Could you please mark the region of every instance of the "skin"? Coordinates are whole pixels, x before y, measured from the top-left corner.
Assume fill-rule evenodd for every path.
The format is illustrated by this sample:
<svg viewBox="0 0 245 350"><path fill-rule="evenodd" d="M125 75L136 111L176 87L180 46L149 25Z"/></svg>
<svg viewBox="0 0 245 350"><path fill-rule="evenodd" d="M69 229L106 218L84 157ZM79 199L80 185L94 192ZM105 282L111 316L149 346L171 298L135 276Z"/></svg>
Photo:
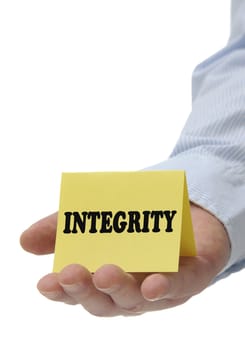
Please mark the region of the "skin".
<svg viewBox="0 0 245 350"><path fill-rule="evenodd" d="M151 311L161 310L182 304L195 295L199 293L209 285L218 273L227 263L230 253L230 243L224 227L213 215L192 203L191 211L197 250L197 257L181 257L179 272L175 273L130 274L123 271L120 267L113 265L102 265L93 275L82 265L70 265L66 267L59 273L51 273L45 276L38 282L37 287L41 294L51 300L62 302L73 305L80 304L93 315L106 317L121 315L127 316L140 314ZM35 223L22 234L20 240L21 246L29 252L40 255L53 253L54 249L57 220L57 212Z"/></svg>

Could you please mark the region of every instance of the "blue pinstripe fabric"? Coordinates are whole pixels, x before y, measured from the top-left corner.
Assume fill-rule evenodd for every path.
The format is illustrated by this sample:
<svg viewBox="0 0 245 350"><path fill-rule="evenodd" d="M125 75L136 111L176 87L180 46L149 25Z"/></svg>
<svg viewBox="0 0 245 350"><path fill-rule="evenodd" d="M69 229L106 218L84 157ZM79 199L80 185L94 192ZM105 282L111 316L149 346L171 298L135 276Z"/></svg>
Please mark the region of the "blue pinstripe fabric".
<svg viewBox="0 0 245 350"><path fill-rule="evenodd" d="M186 169L190 199L208 210L218 217L224 224L229 235L232 247L231 257L224 271L220 274L219 278L245 267L245 0L233 0L231 15L231 34L226 47L197 66L193 73L192 84L192 111L177 143L169 159L165 162L155 165L149 169Z"/></svg>

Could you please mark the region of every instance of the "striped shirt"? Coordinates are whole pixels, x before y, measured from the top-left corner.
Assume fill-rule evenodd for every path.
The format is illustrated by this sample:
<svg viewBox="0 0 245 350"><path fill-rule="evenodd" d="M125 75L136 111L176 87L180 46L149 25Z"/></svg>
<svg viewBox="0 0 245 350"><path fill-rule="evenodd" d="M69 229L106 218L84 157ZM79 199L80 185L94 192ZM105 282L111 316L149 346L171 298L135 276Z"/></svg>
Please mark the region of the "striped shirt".
<svg viewBox="0 0 245 350"><path fill-rule="evenodd" d="M229 40L224 48L197 66L193 72L192 83L192 110L178 141L169 159L148 169L184 169L186 173L190 200L211 212L225 225L231 244L231 255L227 265L219 277L224 277L245 267L245 0L233 0L231 8L231 28Z"/></svg>

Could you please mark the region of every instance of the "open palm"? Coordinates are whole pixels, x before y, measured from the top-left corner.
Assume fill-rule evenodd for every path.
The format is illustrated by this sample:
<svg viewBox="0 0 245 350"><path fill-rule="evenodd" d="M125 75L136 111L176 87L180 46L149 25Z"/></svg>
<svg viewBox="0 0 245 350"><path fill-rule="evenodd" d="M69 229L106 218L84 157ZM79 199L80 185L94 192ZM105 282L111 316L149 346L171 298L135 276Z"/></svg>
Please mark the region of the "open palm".
<svg viewBox="0 0 245 350"><path fill-rule="evenodd" d="M140 273L130 274L123 271L120 267L113 265L102 265L93 275L82 265L70 265L66 267L59 273L51 273L43 277L38 283L38 289L43 295L52 300L64 302L70 304L80 304L90 313L99 316L136 315L149 311L160 310L182 304L194 295L200 292L208 286L227 262L230 254L230 246L228 237L222 224L211 214L192 203L191 211L197 250L197 257L180 257L179 273L160 273L146 274ZM57 218L56 213L41 220L34 224L22 234L20 241L23 248L28 251L35 254L49 254L54 252Z"/></svg>

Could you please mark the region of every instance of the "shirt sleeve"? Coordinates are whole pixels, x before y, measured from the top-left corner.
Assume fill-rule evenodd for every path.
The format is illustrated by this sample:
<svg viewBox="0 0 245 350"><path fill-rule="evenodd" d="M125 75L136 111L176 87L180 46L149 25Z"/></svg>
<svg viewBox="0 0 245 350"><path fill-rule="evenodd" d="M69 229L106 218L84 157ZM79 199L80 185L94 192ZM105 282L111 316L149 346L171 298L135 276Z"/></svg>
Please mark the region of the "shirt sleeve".
<svg viewBox="0 0 245 350"><path fill-rule="evenodd" d="M224 277L235 271L245 267L245 0L233 0L231 10L231 33L226 47L197 66L193 72L192 83L192 110L178 141L169 159L149 169L184 169L186 173L190 200L198 204L215 215L225 226L231 242L231 254L228 264L218 277Z"/></svg>

